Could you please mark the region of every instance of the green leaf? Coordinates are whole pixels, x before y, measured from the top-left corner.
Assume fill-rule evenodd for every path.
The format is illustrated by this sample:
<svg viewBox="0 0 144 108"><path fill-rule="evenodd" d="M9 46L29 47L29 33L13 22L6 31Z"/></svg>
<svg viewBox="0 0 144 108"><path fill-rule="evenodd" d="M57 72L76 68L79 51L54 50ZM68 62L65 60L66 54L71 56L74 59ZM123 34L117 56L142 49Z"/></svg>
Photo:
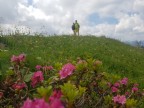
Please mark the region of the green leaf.
<svg viewBox="0 0 144 108"><path fill-rule="evenodd" d="M85 92L85 88L81 87L78 88L80 89L76 88L77 87L69 82L68 82L66 83L62 86L61 87L62 92L64 95L65 96L66 96L70 104L71 103L72 103L78 98Z"/></svg>
<svg viewBox="0 0 144 108"><path fill-rule="evenodd" d="M127 108L135 108L137 104L137 100L133 99L127 99L126 104Z"/></svg>
<svg viewBox="0 0 144 108"><path fill-rule="evenodd" d="M33 74L34 73L30 73L24 76L24 80L25 82L29 82L30 81Z"/></svg>
<svg viewBox="0 0 144 108"><path fill-rule="evenodd" d="M45 88L42 86L38 88L37 87L37 91L41 97L49 97L51 94L52 90L52 86L49 86Z"/></svg>
<svg viewBox="0 0 144 108"><path fill-rule="evenodd" d="M6 75L10 76L13 75L14 75L14 71L12 70L8 70L7 72L6 70Z"/></svg>

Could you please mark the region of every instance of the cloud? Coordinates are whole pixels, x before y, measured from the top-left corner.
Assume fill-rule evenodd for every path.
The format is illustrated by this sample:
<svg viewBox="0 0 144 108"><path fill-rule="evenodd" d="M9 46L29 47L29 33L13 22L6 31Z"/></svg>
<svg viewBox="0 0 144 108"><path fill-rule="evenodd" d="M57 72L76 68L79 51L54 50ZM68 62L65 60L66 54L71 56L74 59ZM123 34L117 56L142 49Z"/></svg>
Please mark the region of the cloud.
<svg viewBox="0 0 144 108"><path fill-rule="evenodd" d="M94 35L105 35L109 37L124 40L144 40L144 35L143 37L144 31L144 1L142 0L107 0L109 1L101 0L100 1L94 0L75 0L77 1L71 0L15 0L11 1L7 0L0 0L0 8L1 6L0 15L2 21L0 21L3 25L9 24L7 25L16 25L27 28L31 28L31 32L41 32L49 34L72 34L71 26L75 19L77 19L80 24L81 28L80 29L80 34L85 35L89 34Z"/></svg>

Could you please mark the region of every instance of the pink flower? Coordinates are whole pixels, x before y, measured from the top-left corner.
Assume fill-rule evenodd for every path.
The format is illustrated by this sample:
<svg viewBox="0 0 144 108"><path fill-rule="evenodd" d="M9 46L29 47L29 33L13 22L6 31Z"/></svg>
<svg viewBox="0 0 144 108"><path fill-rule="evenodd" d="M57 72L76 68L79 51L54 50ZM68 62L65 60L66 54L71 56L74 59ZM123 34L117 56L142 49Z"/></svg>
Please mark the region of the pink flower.
<svg viewBox="0 0 144 108"><path fill-rule="evenodd" d="M34 99L33 101L29 99L27 99L24 103L22 107L20 108L51 108L48 103L46 103L44 99Z"/></svg>
<svg viewBox="0 0 144 108"><path fill-rule="evenodd" d="M31 84L34 88L36 84L43 81L44 80L43 73L40 71L38 71L34 73L31 79L32 83L31 81Z"/></svg>
<svg viewBox="0 0 144 108"><path fill-rule="evenodd" d="M34 108L33 101L28 98L24 103L22 107L20 108Z"/></svg>
<svg viewBox="0 0 144 108"><path fill-rule="evenodd" d="M16 84L12 85L13 88L17 90L20 90L26 87L26 84L24 83L14 83Z"/></svg>
<svg viewBox="0 0 144 108"><path fill-rule="evenodd" d="M70 63L66 64L62 67L62 71L61 69L59 73L60 75L60 79L63 79L72 74L75 69L75 66Z"/></svg>
<svg viewBox="0 0 144 108"><path fill-rule="evenodd" d="M53 67L51 66L44 66L43 69L45 71L53 70Z"/></svg>
<svg viewBox="0 0 144 108"><path fill-rule="evenodd" d="M125 95L128 96L131 94L128 92L126 92Z"/></svg>
<svg viewBox="0 0 144 108"><path fill-rule="evenodd" d="M138 87L140 85L136 83L135 85L134 83L134 87Z"/></svg>
<svg viewBox="0 0 144 108"><path fill-rule="evenodd" d="M118 88L117 88L113 86L111 89L113 93L118 91Z"/></svg>
<svg viewBox="0 0 144 108"><path fill-rule="evenodd" d="M128 81L128 78L123 78L120 82L121 84L126 85L127 85Z"/></svg>
<svg viewBox="0 0 144 108"><path fill-rule="evenodd" d="M60 99L57 99L53 100L50 104L50 108L64 108L64 107Z"/></svg>
<svg viewBox="0 0 144 108"><path fill-rule="evenodd" d="M11 57L11 62L18 62L18 57L14 55Z"/></svg>
<svg viewBox="0 0 144 108"><path fill-rule="evenodd" d="M18 56L13 55L11 58L11 62L19 63L25 61L26 57L25 54L21 54Z"/></svg>
<svg viewBox="0 0 144 108"><path fill-rule="evenodd" d="M35 69L36 68L38 70L39 70L43 67L40 65L36 65Z"/></svg>
<svg viewBox="0 0 144 108"><path fill-rule="evenodd" d="M49 97L49 101L51 102L55 100L56 99L60 99L63 94L62 93L60 90L54 90L52 95Z"/></svg>
<svg viewBox="0 0 144 108"><path fill-rule="evenodd" d="M132 90L132 92L137 92L138 90L138 88L137 87L133 87Z"/></svg>
<svg viewBox="0 0 144 108"><path fill-rule="evenodd" d="M26 55L24 54L20 54L18 57L19 61L21 62L25 61L26 57Z"/></svg>
<svg viewBox="0 0 144 108"><path fill-rule="evenodd" d="M0 100L3 96L3 92L0 92Z"/></svg>
<svg viewBox="0 0 144 108"><path fill-rule="evenodd" d="M114 86L119 88L120 86L120 85L117 81L114 85Z"/></svg>
<svg viewBox="0 0 144 108"><path fill-rule="evenodd" d="M64 107L60 99L56 99L51 102L50 103L50 104L44 101L46 100L42 99L35 99L33 100L27 99L24 103L22 107L20 108L64 108Z"/></svg>
<svg viewBox="0 0 144 108"><path fill-rule="evenodd" d="M114 103L118 103L123 105L124 104L126 103L126 98L123 94L122 96L118 95L114 97L113 98Z"/></svg>

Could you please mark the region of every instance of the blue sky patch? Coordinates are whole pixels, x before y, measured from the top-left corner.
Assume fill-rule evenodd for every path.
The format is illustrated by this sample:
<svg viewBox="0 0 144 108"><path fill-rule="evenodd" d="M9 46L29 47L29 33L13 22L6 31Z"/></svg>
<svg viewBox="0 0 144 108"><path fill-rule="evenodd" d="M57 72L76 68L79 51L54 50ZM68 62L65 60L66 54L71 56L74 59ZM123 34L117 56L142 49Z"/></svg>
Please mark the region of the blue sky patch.
<svg viewBox="0 0 144 108"><path fill-rule="evenodd" d="M28 4L31 5L32 5L33 1L34 0L28 0Z"/></svg>
<svg viewBox="0 0 144 108"><path fill-rule="evenodd" d="M88 20L90 21L92 25L105 23L112 24L117 24L118 22L118 20L117 19L113 17L108 17L102 18L96 13L94 13L88 16Z"/></svg>

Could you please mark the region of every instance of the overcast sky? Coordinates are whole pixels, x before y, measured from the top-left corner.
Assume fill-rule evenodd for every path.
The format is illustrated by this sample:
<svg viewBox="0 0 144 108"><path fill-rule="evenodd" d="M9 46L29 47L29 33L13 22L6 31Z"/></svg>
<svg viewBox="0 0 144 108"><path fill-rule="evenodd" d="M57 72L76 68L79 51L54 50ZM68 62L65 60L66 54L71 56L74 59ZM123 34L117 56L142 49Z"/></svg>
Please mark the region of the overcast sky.
<svg viewBox="0 0 144 108"><path fill-rule="evenodd" d="M80 34L83 35L95 35L99 36L104 35L113 38L123 40L144 40L144 0L0 0L0 25L1 29L6 30L10 32L16 27L18 26L24 28L31 28L31 32L41 32L51 34L72 34L71 26L74 21L77 19L79 23L81 28L80 29Z"/></svg>

